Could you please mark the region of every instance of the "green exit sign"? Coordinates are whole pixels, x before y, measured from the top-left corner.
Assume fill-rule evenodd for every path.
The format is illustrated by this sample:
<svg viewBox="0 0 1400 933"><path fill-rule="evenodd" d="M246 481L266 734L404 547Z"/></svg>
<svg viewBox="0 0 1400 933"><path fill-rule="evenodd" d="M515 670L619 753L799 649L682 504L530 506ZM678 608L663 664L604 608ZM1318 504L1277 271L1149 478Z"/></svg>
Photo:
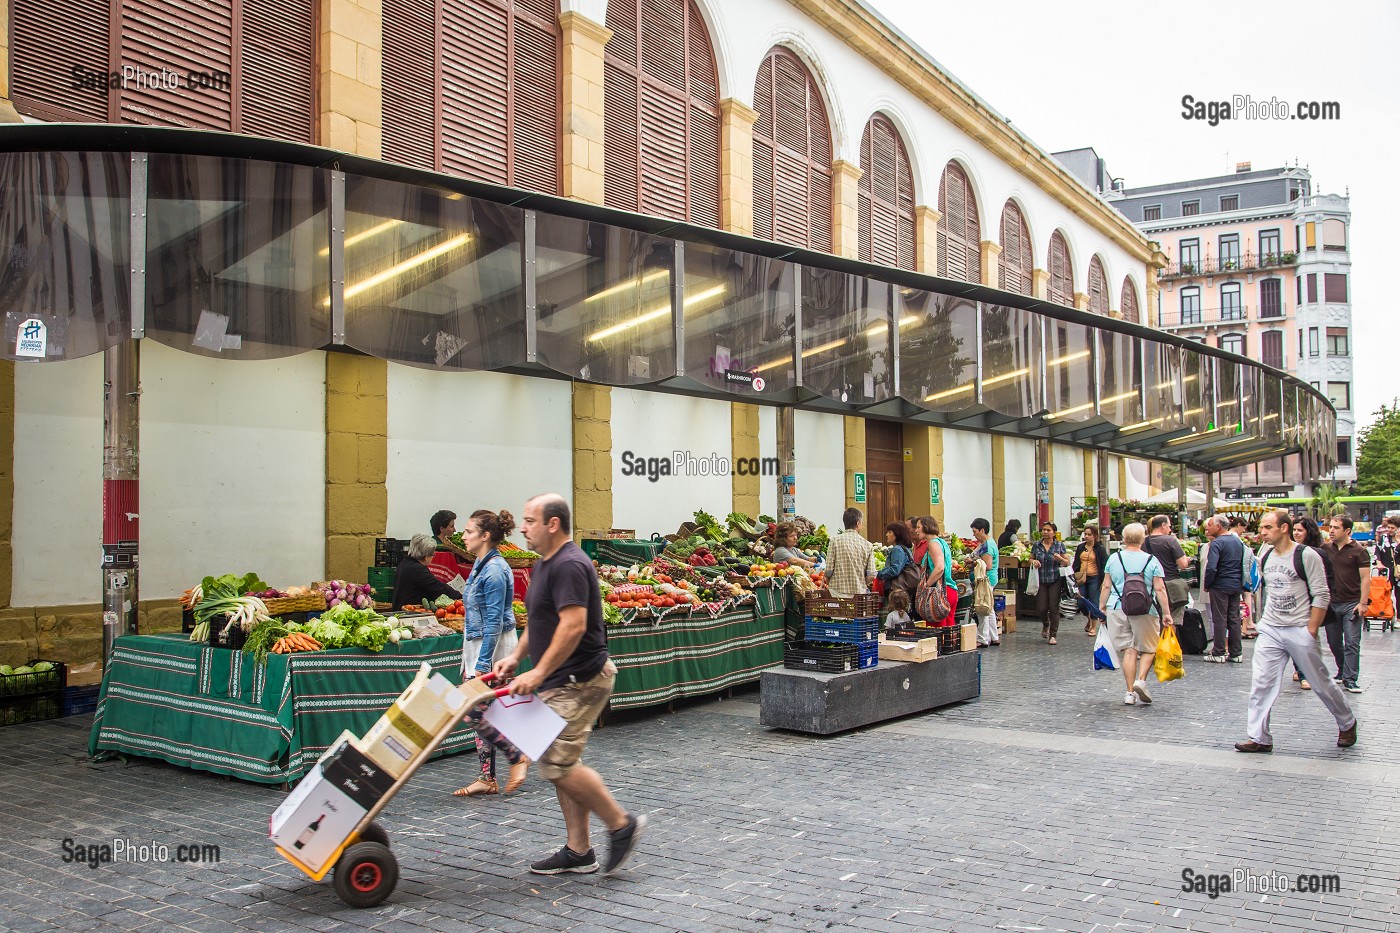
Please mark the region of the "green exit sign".
<svg viewBox="0 0 1400 933"><path fill-rule="evenodd" d="M939 478L930 478L930 500L932 505L936 505L940 504L941 486L941 482Z"/></svg>
<svg viewBox="0 0 1400 933"><path fill-rule="evenodd" d="M853 496L855 503L866 503L867 499L867 480L866 473L862 472L854 472Z"/></svg>

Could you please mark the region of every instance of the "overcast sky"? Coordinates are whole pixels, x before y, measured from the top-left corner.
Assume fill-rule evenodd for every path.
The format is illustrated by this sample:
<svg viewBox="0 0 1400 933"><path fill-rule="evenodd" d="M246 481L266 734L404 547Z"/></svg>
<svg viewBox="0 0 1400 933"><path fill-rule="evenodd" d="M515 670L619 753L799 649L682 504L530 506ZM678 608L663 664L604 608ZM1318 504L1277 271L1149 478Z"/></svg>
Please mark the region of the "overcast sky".
<svg viewBox="0 0 1400 933"><path fill-rule="evenodd" d="M1148 5L1072 0L1057 4L1012 0L976 4L899 0L866 0L956 77L1048 152L1093 146L1112 174L1132 187L1230 172L1242 160L1259 170L1297 161L1311 169L1315 193L1350 193L1355 413L1358 427L1369 422L1375 409L1400 393L1400 331L1385 289L1396 290L1386 274L1400 276L1400 257L1385 252L1400 243L1395 214L1400 206L1393 174L1387 183L1384 165L1400 160L1400 3L1390 0L1321 3L1287 0L1248 4L1185 1ZM1183 119L1180 100L1187 93L1199 100L1227 100L1240 93L1255 99L1338 101L1343 119L1335 122L1223 121L1216 126ZM1385 241L1387 225L1397 242Z"/></svg>

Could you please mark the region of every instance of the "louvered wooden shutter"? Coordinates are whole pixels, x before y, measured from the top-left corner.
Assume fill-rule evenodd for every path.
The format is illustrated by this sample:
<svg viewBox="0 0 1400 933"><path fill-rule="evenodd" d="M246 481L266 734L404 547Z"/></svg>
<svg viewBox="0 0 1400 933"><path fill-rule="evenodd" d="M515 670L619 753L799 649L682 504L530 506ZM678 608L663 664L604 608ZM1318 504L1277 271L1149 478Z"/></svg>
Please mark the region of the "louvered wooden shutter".
<svg viewBox="0 0 1400 933"><path fill-rule="evenodd" d="M863 170L859 186L859 242L861 259L902 268L913 268L913 183L906 153L897 129L887 118L877 114L866 124L861 143L861 166Z"/></svg>
<svg viewBox="0 0 1400 933"><path fill-rule="evenodd" d="M969 179L960 165L949 161L940 180L938 235L938 258L939 276L981 283L980 249L980 225L976 201Z"/></svg>
<svg viewBox="0 0 1400 933"><path fill-rule="evenodd" d="M1056 230L1051 238L1049 250L1048 265L1049 278L1047 300L1067 306L1073 306L1073 274L1067 244L1060 232Z"/></svg>
<svg viewBox="0 0 1400 933"><path fill-rule="evenodd" d="M402 164L429 169L438 169L439 130L436 117L437 87L438 6L435 0L386 0L383 4L383 134L382 151L384 158ZM425 86L424 76L432 76L431 87Z"/></svg>
<svg viewBox="0 0 1400 933"><path fill-rule="evenodd" d="M109 120L108 96L98 89L72 88L72 68L79 65L89 72L111 71L109 5L91 0L10 0L12 94L16 107L22 112L46 119L97 122Z"/></svg>
<svg viewBox="0 0 1400 933"><path fill-rule="evenodd" d="M240 79L238 98L239 132L308 143L314 139L313 8L310 0L242 0L242 29Z"/></svg>
<svg viewBox="0 0 1400 933"><path fill-rule="evenodd" d="M1120 304L1120 310L1125 321L1133 323L1140 323L1140 314L1135 289L1130 280L1125 278L1121 291Z"/></svg>
<svg viewBox="0 0 1400 933"><path fill-rule="evenodd" d="M170 0L124 0L120 5L121 60L116 70L128 66L151 72L164 67L184 74L190 71L232 73L233 65L234 14L232 0L209 0L200 4ZM232 110L233 96L229 89L175 92L162 88L141 88L132 83L121 91L120 122L227 130L233 129Z"/></svg>
<svg viewBox="0 0 1400 933"><path fill-rule="evenodd" d="M794 245L829 251L831 247L832 227L831 135L821 96L804 64L786 49L776 48L768 53L755 85L755 108L759 115L754 128L755 166L755 234Z"/></svg>
<svg viewBox="0 0 1400 933"><path fill-rule="evenodd" d="M446 171L494 184L508 184L509 103L507 90L510 82L509 11L493 3L470 0L443 3L442 60L442 168Z"/></svg>
<svg viewBox="0 0 1400 933"><path fill-rule="evenodd" d="M1096 314L1107 315L1109 308L1106 277L1101 261L1095 255L1091 260L1088 278L1088 310Z"/></svg>
<svg viewBox="0 0 1400 933"><path fill-rule="evenodd" d="M1007 291L1025 295L1031 295L1031 275L1033 263L1030 235L1023 216L1017 205L1009 200L1004 207L1001 220L1001 251L999 265L999 287Z"/></svg>
<svg viewBox="0 0 1400 933"><path fill-rule="evenodd" d="M560 79L561 39L553 4L516 3L512 42L513 65L511 93L510 182L512 186L553 194L558 192L560 175L561 121Z"/></svg>

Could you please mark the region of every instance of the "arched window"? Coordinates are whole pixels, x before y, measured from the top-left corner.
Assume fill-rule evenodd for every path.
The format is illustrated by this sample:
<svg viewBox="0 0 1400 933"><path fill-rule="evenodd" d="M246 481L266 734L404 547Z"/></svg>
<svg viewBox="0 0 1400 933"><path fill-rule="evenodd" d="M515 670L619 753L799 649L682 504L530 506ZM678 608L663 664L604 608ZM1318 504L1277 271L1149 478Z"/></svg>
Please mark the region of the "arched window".
<svg viewBox="0 0 1400 933"><path fill-rule="evenodd" d="M608 206L718 227L720 202L719 157L720 122L716 65L708 32L693 0L611 0L607 6L606 24L614 33L605 48L605 199Z"/></svg>
<svg viewBox="0 0 1400 933"><path fill-rule="evenodd" d="M1130 279L1125 277L1122 287L1120 298L1120 310L1124 320L1131 323L1141 323L1141 318L1136 291Z"/></svg>
<svg viewBox="0 0 1400 933"><path fill-rule="evenodd" d="M769 52L760 69L755 85L754 168L754 235L788 244L829 251L832 244L832 148L830 128L821 95L808 69L791 51L777 46Z"/></svg>
<svg viewBox="0 0 1400 933"><path fill-rule="evenodd" d="M860 164L863 172L859 185L859 256L861 260L912 270L914 266L914 187L908 156L898 130L888 118L876 113L866 124L860 147Z"/></svg>
<svg viewBox="0 0 1400 933"><path fill-rule="evenodd" d="M1067 241L1057 229L1051 236L1047 264L1048 277L1047 300L1058 304L1073 307L1073 271Z"/></svg>
<svg viewBox="0 0 1400 933"><path fill-rule="evenodd" d="M555 0L383 0L383 155L391 161L458 174L472 179L550 193L558 193L560 152L560 33Z"/></svg>
<svg viewBox="0 0 1400 933"><path fill-rule="evenodd" d="M1001 251L999 263L999 287L1003 290L1030 296L1032 289L1033 255L1029 230L1023 215L1018 206L1012 201L1008 200L1003 210L1001 218Z"/></svg>
<svg viewBox="0 0 1400 933"><path fill-rule="evenodd" d="M1109 309L1108 289L1106 275L1101 261L1097 255L1091 258L1087 284L1088 310L1094 313L1107 316Z"/></svg>
<svg viewBox="0 0 1400 933"><path fill-rule="evenodd" d="M977 283L981 283L980 242L980 226L977 206L970 180L960 165L950 161L944 170L940 183L938 209L941 215L937 227L938 276Z"/></svg>

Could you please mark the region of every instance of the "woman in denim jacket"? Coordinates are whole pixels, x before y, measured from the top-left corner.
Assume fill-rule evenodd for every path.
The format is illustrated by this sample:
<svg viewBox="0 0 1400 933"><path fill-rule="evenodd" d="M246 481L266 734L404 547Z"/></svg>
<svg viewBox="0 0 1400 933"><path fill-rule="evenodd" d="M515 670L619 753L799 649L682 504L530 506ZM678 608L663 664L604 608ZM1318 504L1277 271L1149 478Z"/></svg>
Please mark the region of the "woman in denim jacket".
<svg viewBox="0 0 1400 933"><path fill-rule="evenodd" d="M513 610L513 574L497 549L503 540L516 526L508 510L497 513L479 509L469 517L463 535L463 543L476 559L463 591L464 616L462 674L465 681L490 671L495 661L511 655L518 641ZM476 741L481 770L478 779L471 785L454 792L456 796L475 796L499 793L496 777L496 751L500 751L510 763L510 776L505 788L507 793L516 790L525 780L529 762L518 749L483 720L486 705L477 705L469 716L476 733Z"/></svg>

